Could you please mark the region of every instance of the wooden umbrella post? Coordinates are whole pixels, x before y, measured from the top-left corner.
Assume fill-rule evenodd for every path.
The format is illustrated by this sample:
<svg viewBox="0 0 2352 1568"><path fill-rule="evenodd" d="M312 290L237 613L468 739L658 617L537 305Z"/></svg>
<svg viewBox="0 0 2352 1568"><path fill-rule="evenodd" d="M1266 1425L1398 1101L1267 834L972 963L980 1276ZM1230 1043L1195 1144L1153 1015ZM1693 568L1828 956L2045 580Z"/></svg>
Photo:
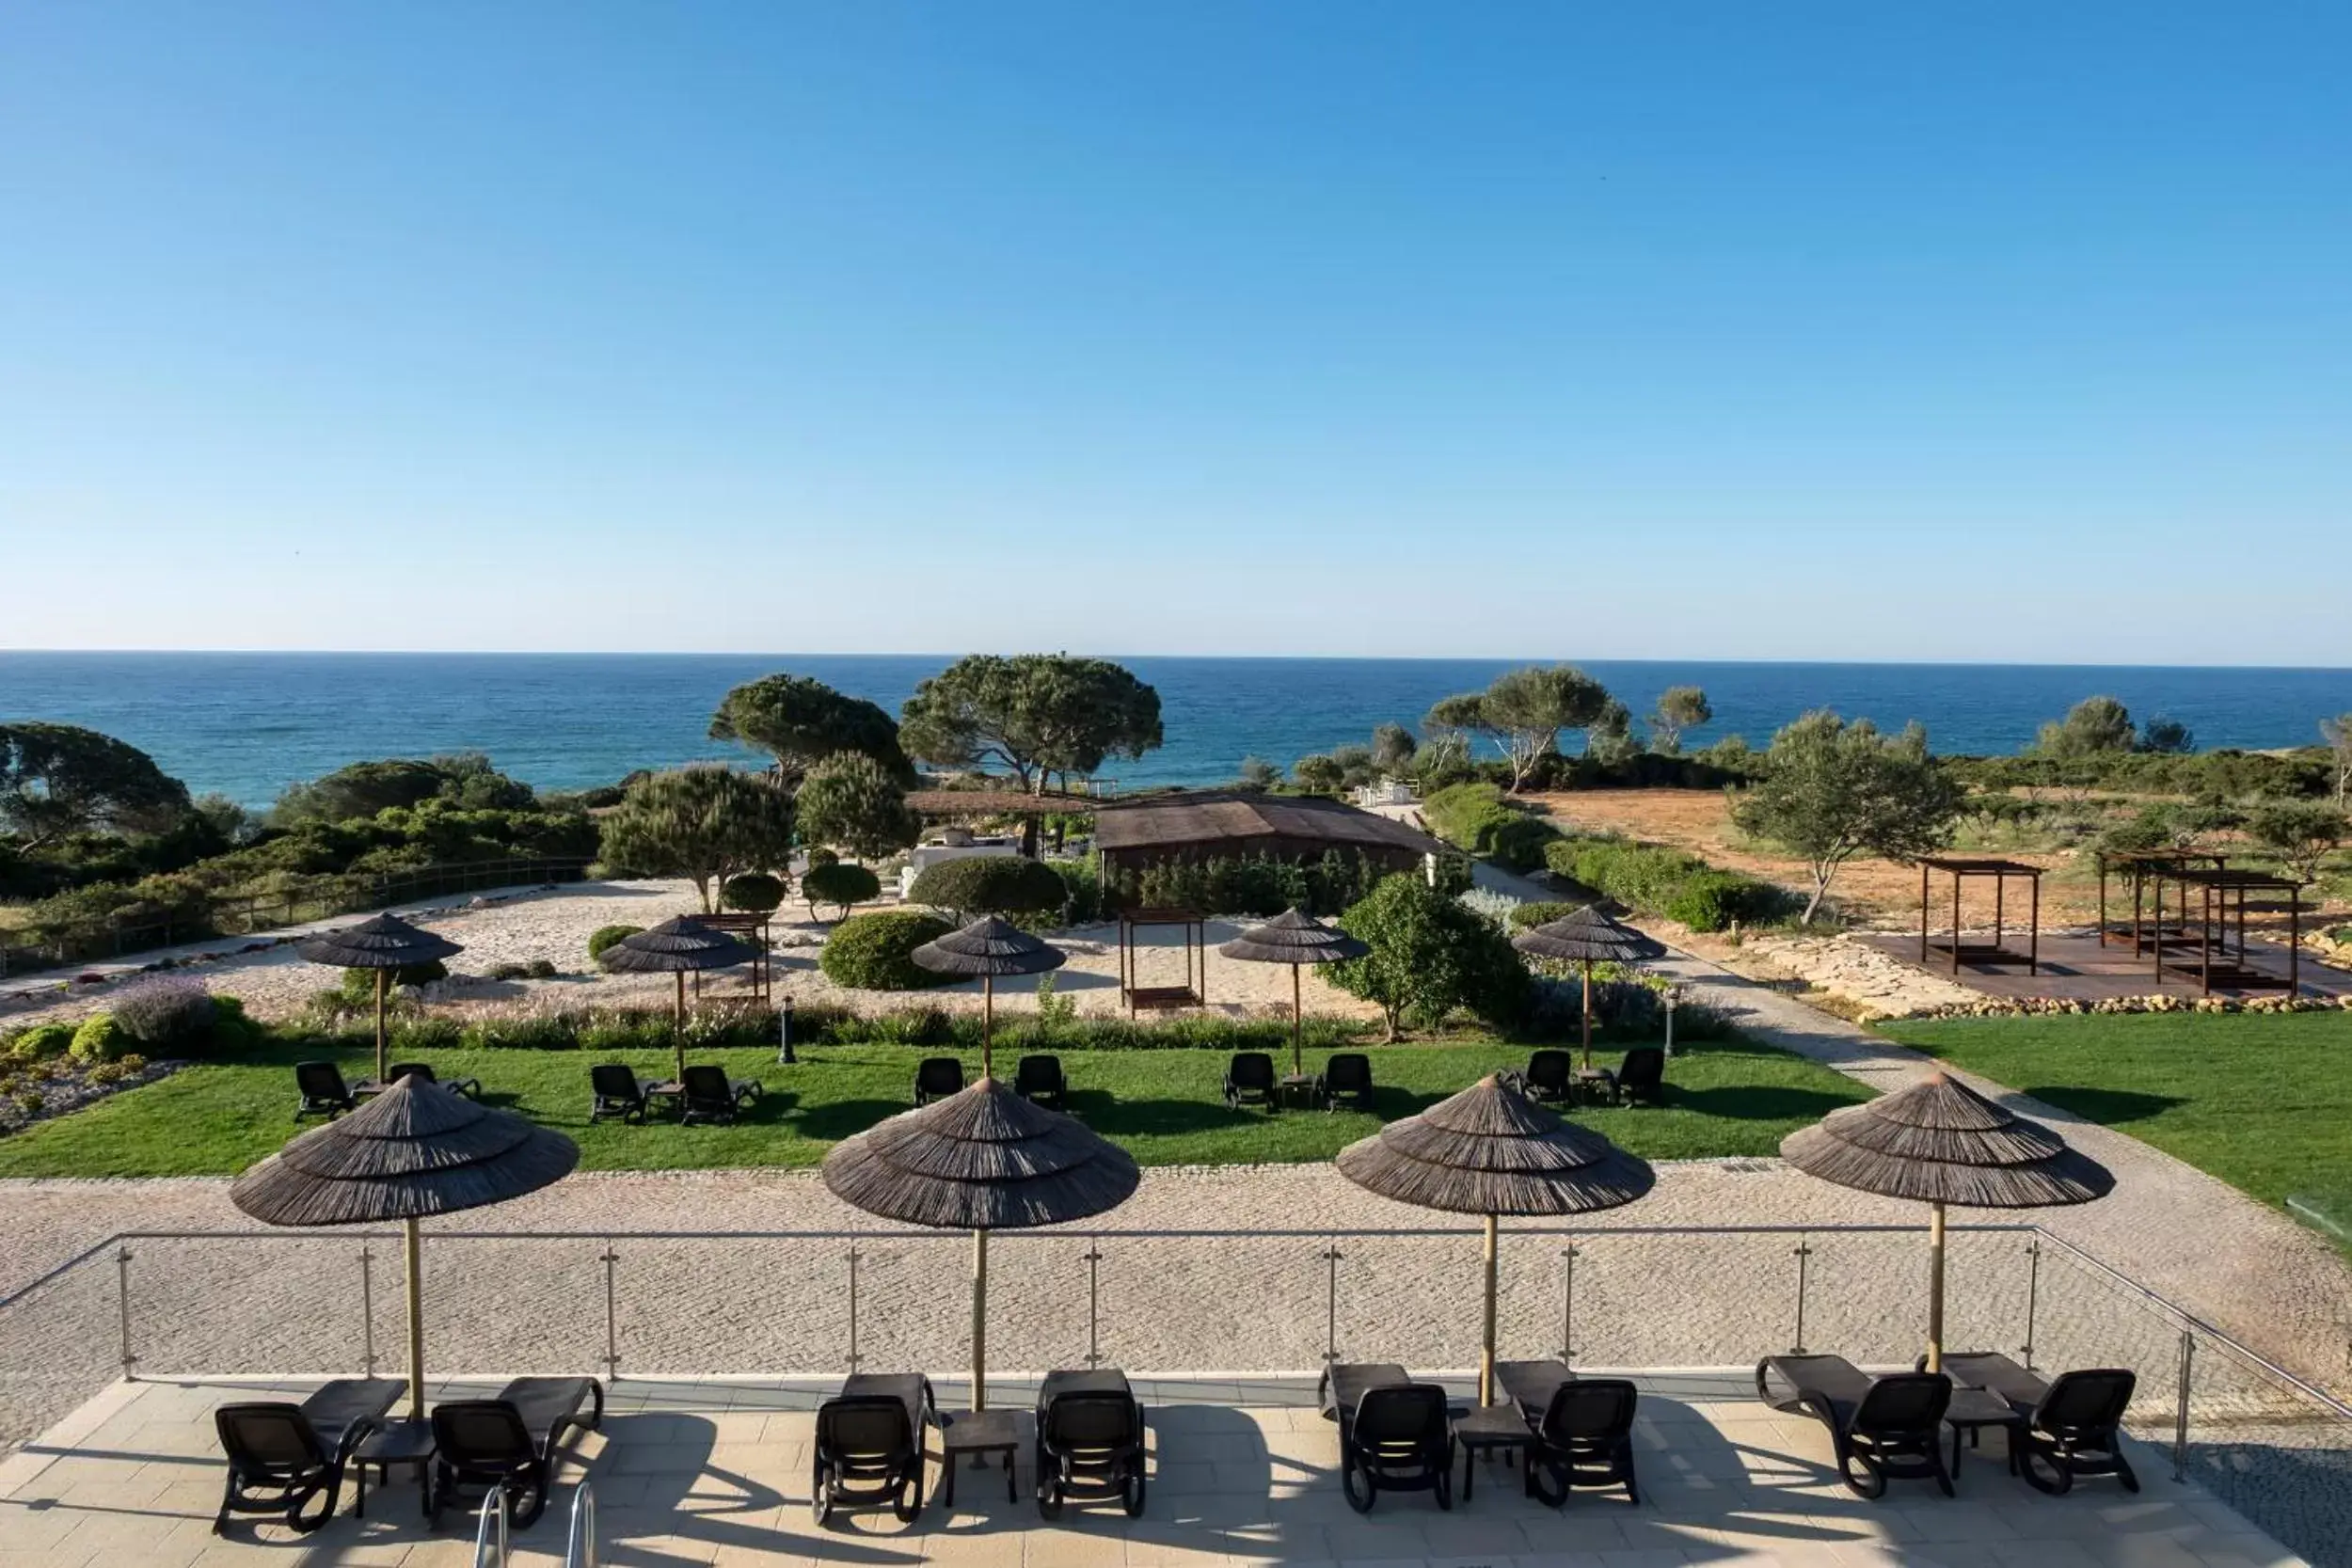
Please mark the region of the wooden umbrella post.
<svg viewBox="0 0 2352 1568"><path fill-rule="evenodd" d="M1581 1019L1582 1069L1590 1069L1592 984L1592 960L1588 958L1581 962Z"/></svg>
<svg viewBox="0 0 2352 1568"><path fill-rule="evenodd" d="M388 1067L387 1019L388 970L378 967L375 971L375 1037L376 1057L375 1079L379 1086L385 1086Z"/></svg>
<svg viewBox="0 0 2352 1568"><path fill-rule="evenodd" d="M1300 966L1295 963L1291 966L1294 982L1294 1074L1303 1076L1303 1017L1301 998Z"/></svg>
<svg viewBox="0 0 2352 1568"><path fill-rule="evenodd" d="M988 1231L983 1228L974 1231L971 1343L972 1360L972 1407L975 1412L986 1410L986 1386L985 1379Z"/></svg>
<svg viewBox="0 0 2352 1568"><path fill-rule="evenodd" d="M409 1395L409 1419L421 1422L425 1418L425 1393L423 1378L423 1329L421 1314L422 1291L420 1227L418 1220L412 1216L403 1219L405 1286L406 1312Z"/></svg>
<svg viewBox="0 0 2352 1568"><path fill-rule="evenodd" d="M993 1078L993 976L983 974L984 1001L983 1049L983 1078Z"/></svg>
<svg viewBox="0 0 2352 1568"><path fill-rule="evenodd" d="M674 1022L675 1081L682 1085L685 1064L684 1059L684 1031L686 1019L685 971L675 972L676 996Z"/></svg>
<svg viewBox="0 0 2352 1568"><path fill-rule="evenodd" d="M1495 1374L1499 1283L1499 1218L1490 1212L1484 1219L1483 1260L1485 1291L1482 1347L1479 1375L1479 1402L1482 1407L1495 1403L1494 1378Z"/></svg>
<svg viewBox="0 0 2352 1568"><path fill-rule="evenodd" d="M1940 1200L1931 1205L1930 1237L1931 1267L1929 1319L1926 1370L1931 1372L1941 1372L1943 1355L1947 1244L1946 1236L1946 1205Z"/></svg>

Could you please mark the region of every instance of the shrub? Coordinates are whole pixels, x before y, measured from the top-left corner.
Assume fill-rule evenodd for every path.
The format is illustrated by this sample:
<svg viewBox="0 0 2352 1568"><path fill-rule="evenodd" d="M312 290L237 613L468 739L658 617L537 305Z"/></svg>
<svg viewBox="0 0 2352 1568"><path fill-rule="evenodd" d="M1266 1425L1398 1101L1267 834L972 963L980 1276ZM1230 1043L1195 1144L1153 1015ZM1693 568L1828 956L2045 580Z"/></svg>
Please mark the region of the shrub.
<svg viewBox="0 0 2352 1568"><path fill-rule="evenodd" d="M350 1006L373 1007L378 970L364 968L346 969L338 988L340 993ZM449 973L443 961L433 959L420 964L405 966L388 972L387 988L432 984L448 978Z"/></svg>
<svg viewBox="0 0 2352 1568"><path fill-rule="evenodd" d="M1546 861L1553 871L1633 909L1677 920L1697 931L1724 930L1735 921L1750 924L1775 919L1787 911L1789 896L1775 885L1744 875L1709 866L1702 858L1673 847L1642 845L1619 838L1592 837L1557 840L1546 849Z"/></svg>
<svg viewBox="0 0 2352 1568"><path fill-rule="evenodd" d="M838 862L811 866L802 877L802 890L814 919L818 904L836 906L845 916L854 905L878 898L882 888L878 875L866 866Z"/></svg>
<svg viewBox="0 0 2352 1568"><path fill-rule="evenodd" d="M723 886L721 895L723 907L730 910L763 912L771 911L781 905L786 893L786 884L778 877L766 873L750 873L729 879Z"/></svg>
<svg viewBox="0 0 2352 1568"><path fill-rule="evenodd" d="M545 958L536 958L530 961L525 967L528 977L537 979L553 978L558 977L561 972L551 960Z"/></svg>
<svg viewBox="0 0 2352 1568"><path fill-rule="evenodd" d="M495 965L485 972L485 978L494 982L509 982L530 977L530 965L518 962L507 962Z"/></svg>
<svg viewBox="0 0 2352 1568"><path fill-rule="evenodd" d="M948 983L952 977L926 971L914 963L910 956L914 948L950 932L950 925L933 914L899 909L850 916L835 927L821 949L820 965L824 974L837 984L853 989L894 990L917 990Z"/></svg>
<svg viewBox="0 0 2352 1568"><path fill-rule="evenodd" d="M1507 1025L1524 1015L1529 994L1529 974L1506 938L1484 917L1414 876L1401 873L1383 879L1369 897L1348 910L1339 924L1372 948L1367 957L1330 966L1327 973L1344 990L1380 1005L1391 1041L1403 1022L1434 1028L1456 1008L1468 1008L1493 1024Z"/></svg>
<svg viewBox="0 0 2352 1568"><path fill-rule="evenodd" d="M130 1050L132 1042L109 1014L101 1013L90 1016L74 1031L70 1053L75 1059L94 1063L110 1063Z"/></svg>
<svg viewBox="0 0 2352 1568"><path fill-rule="evenodd" d="M1422 816L1436 835L1473 855L1483 856L1510 870L1526 871L1543 863L1546 846L1561 837L1551 823L1507 800L1497 784L1478 782L1452 785L1423 799Z"/></svg>
<svg viewBox="0 0 2352 1568"><path fill-rule="evenodd" d="M592 962L599 960L607 949L621 941L643 931L644 927L632 925L612 925L597 928L590 937L587 945L588 955Z"/></svg>
<svg viewBox="0 0 2352 1568"><path fill-rule="evenodd" d="M1710 868L1690 877L1668 899L1662 911L1666 917L1699 932L1724 931L1736 923L1751 924L1771 919L1786 911L1787 897L1779 888L1735 872Z"/></svg>
<svg viewBox="0 0 2352 1568"><path fill-rule="evenodd" d="M480 1018L465 1027L458 1042L468 1049L519 1049L551 1051L571 1051L580 1044L577 1019L566 1013L533 1013L516 1016L494 1016Z"/></svg>
<svg viewBox="0 0 2352 1568"><path fill-rule="evenodd" d="M1566 901L1526 901L1518 904L1509 911L1509 922L1514 930L1524 931L1564 917L1576 911L1581 906Z"/></svg>
<svg viewBox="0 0 2352 1568"><path fill-rule="evenodd" d="M445 1018L422 1018L402 1022L389 1032L388 1042L393 1054L398 1057L421 1055L426 1053L459 1049L463 1042L463 1029L455 1020Z"/></svg>
<svg viewBox="0 0 2352 1568"><path fill-rule="evenodd" d="M64 1023L47 1023L36 1025L15 1036L9 1044L8 1054L11 1060L21 1063L33 1063L53 1059L66 1054L71 1048L76 1032L74 1025Z"/></svg>
<svg viewBox="0 0 2352 1568"><path fill-rule="evenodd" d="M151 1052L183 1051L208 1043L216 1016L215 1002L200 982L185 977L159 977L143 982L126 990L117 1001L112 1015L122 1033Z"/></svg>
<svg viewBox="0 0 2352 1568"><path fill-rule="evenodd" d="M1025 856L975 856L944 861L919 873L909 892L910 901L963 915L1031 913L1060 911L1067 897L1067 886L1052 867Z"/></svg>
<svg viewBox="0 0 2352 1568"><path fill-rule="evenodd" d="M804 857L806 866L810 868L840 863L839 853L829 847L818 846L806 849Z"/></svg>
<svg viewBox="0 0 2352 1568"><path fill-rule="evenodd" d="M1136 872L1112 870L1104 875L1107 900L1124 906L1193 909L1222 915L1271 915L1294 905L1320 915L1335 914L1366 897L1387 873L1376 863L1358 855L1333 849L1315 860L1283 860L1264 855L1163 863Z"/></svg>

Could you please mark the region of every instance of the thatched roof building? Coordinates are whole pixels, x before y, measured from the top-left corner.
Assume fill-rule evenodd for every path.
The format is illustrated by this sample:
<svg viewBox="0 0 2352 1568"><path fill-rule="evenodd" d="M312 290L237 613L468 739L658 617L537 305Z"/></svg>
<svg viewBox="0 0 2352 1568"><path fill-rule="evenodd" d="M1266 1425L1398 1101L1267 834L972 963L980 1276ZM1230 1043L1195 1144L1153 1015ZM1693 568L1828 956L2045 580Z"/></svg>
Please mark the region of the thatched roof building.
<svg viewBox="0 0 2352 1568"><path fill-rule="evenodd" d="M1400 822L1323 797L1233 792L1176 792L1097 809L1096 844L1107 864L1130 870L1166 862L1263 855L1280 859L1315 859L1333 849L1364 857L1394 870L1411 870L1441 847L1437 840Z"/></svg>

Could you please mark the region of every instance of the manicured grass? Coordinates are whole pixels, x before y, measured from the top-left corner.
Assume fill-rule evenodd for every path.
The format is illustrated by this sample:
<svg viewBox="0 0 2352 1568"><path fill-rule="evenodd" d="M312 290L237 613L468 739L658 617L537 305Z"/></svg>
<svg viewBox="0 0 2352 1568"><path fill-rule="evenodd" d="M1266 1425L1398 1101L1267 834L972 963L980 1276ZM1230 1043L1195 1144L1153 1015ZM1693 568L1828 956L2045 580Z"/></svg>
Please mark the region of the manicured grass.
<svg viewBox="0 0 2352 1568"><path fill-rule="evenodd" d="M1887 1022L1881 1031L1903 1042L2152 1144L2272 1205L2297 1192L2352 1192L2352 1013L2333 1011L2297 1014L2176 1014L2047 1016Z"/></svg>
<svg viewBox="0 0 2352 1568"><path fill-rule="evenodd" d="M777 1066L771 1051L745 1049L696 1054L764 1082L770 1092L733 1128L588 1124L587 1053L507 1050L435 1053L430 1058L443 1077L479 1076L488 1101L519 1110L577 1138L589 1170L815 1165L834 1142L910 1106L916 1048L814 1047L793 1067ZM1073 1113L1152 1164L1320 1161L1390 1119L1420 1109L1500 1067L1524 1065L1527 1046L1482 1044L1373 1048L1379 1113L1229 1110L1220 1095L1227 1053L1200 1050L1062 1052ZM278 1148L294 1133L292 1062L319 1049L283 1046L237 1064L200 1066L0 1141L0 1177L147 1177L232 1174ZM1858 1085L1815 1064L1762 1046L1727 1042L1683 1048L1669 1066L1667 1104L1651 1109L1580 1108L1576 1117L1645 1157L1663 1158L1772 1154L1786 1132L1864 1095ZM667 1053L623 1053L644 1079L668 1076ZM352 1080L373 1070L367 1051L335 1052ZM1622 1053L1596 1051L1596 1064L1613 1067Z"/></svg>

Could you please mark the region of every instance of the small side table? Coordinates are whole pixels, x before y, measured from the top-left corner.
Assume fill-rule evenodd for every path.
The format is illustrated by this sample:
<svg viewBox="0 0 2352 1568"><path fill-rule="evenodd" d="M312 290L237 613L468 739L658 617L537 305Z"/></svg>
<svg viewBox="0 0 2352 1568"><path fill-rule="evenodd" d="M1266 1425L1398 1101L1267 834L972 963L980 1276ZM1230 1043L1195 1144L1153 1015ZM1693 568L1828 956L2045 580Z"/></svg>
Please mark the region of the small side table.
<svg viewBox="0 0 2352 1568"><path fill-rule="evenodd" d="M421 1418L387 1421L358 1446L351 1459L357 1481L356 1517L364 1518L370 1467L375 1467L379 1485L389 1486L392 1465L412 1465L421 1489L424 1516L432 1517L432 1464L437 1452L432 1423Z"/></svg>
<svg viewBox="0 0 2352 1568"><path fill-rule="evenodd" d="M642 1091L647 1103L647 1116L650 1120L655 1101L660 1101L665 1109L674 1117L681 1113L683 1101L683 1085L677 1080L664 1080L643 1085Z"/></svg>
<svg viewBox="0 0 2352 1568"><path fill-rule="evenodd" d="M1534 1445L1534 1434L1515 1402L1475 1408L1452 1420L1453 1435L1464 1451L1463 1502L1468 1503L1472 1497L1476 1463L1502 1451L1508 1465L1516 1455L1523 1467Z"/></svg>
<svg viewBox="0 0 2352 1568"><path fill-rule="evenodd" d="M1618 1095L1615 1075L1606 1069L1589 1068L1577 1069L1574 1080L1580 1095L1589 1102L1597 1104L1613 1102Z"/></svg>
<svg viewBox="0 0 2352 1568"><path fill-rule="evenodd" d="M2007 1430L2011 1468L2015 1465L2015 1435L2026 1419L2007 1399L1987 1389L1963 1387L1953 1390L1947 1411L1945 1421L1953 1431L1950 1474L1956 1483L1961 1470L1963 1433L1971 1447L1978 1445L1983 1429L1994 1426Z"/></svg>
<svg viewBox="0 0 2352 1568"><path fill-rule="evenodd" d="M1313 1109L1321 1101L1320 1079L1314 1075L1302 1073L1282 1076L1277 1083L1278 1096L1284 1104L1296 1103Z"/></svg>
<svg viewBox="0 0 2352 1568"><path fill-rule="evenodd" d="M1009 1502L1017 1502L1015 1456L1021 1438L1019 1413L1009 1408L984 1411L954 1411L942 1414L941 1439L945 1482L940 1501L951 1506L955 1499L957 1456L969 1452L984 1460L988 1453L1000 1453L1005 1471Z"/></svg>

